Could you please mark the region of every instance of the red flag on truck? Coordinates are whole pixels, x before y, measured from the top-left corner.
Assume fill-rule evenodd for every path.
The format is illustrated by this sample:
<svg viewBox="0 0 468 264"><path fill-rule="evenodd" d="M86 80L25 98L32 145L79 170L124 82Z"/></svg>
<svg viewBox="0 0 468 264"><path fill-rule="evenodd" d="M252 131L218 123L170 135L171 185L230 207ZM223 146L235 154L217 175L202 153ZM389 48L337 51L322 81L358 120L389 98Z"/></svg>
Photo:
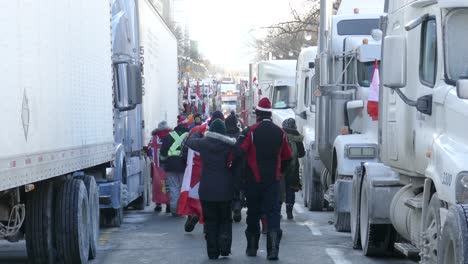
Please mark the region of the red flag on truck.
<svg viewBox="0 0 468 264"><path fill-rule="evenodd" d="M379 120L378 119L378 110L379 106L378 102L379 100L379 87L380 83L379 74L378 62L376 59L375 62L373 74L369 90L368 96L367 111L368 113L371 117L373 121Z"/></svg>

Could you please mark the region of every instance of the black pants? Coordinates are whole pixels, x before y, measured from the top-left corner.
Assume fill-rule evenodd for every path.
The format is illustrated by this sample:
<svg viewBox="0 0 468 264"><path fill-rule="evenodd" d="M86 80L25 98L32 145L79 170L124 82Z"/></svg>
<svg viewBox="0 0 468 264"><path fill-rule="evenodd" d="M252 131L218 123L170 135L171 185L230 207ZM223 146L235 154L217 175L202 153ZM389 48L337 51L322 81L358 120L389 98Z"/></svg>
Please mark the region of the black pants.
<svg viewBox="0 0 468 264"><path fill-rule="evenodd" d="M220 252L222 254L229 254L230 252L232 237L232 206L231 208L232 201L228 201L214 202L201 200L204 221L205 223L207 245L208 255L216 255L216 252Z"/></svg>
<svg viewBox="0 0 468 264"><path fill-rule="evenodd" d="M286 176L285 197L285 203L290 205L294 205L295 201L295 194L296 190L292 189L291 186L290 182L289 182L287 177Z"/></svg>
<svg viewBox="0 0 468 264"><path fill-rule="evenodd" d="M280 181L266 184L256 183L249 183L246 188L247 208L248 208L247 215L247 232L256 234L260 233L260 226L259 221L262 214L265 215L268 225L268 231L280 231L280 205L279 201L280 187Z"/></svg>

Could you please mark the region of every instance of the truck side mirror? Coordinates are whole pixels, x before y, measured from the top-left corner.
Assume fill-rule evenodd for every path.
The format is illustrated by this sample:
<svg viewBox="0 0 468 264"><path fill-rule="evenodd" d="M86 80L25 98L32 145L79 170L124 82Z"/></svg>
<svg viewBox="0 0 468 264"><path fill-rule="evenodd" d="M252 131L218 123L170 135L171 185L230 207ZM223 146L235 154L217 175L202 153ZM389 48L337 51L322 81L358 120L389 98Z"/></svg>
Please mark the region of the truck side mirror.
<svg viewBox="0 0 468 264"><path fill-rule="evenodd" d="M131 64L128 68L128 96L129 94L128 102L130 105L134 105L141 104L143 95L142 90L142 83L141 66L139 65Z"/></svg>
<svg viewBox="0 0 468 264"><path fill-rule="evenodd" d="M309 62L309 69L311 69L315 68L315 62Z"/></svg>
<svg viewBox="0 0 468 264"><path fill-rule="evenodd" d="M459 98L464 99L468 99L468 79L461 79L459 80L458 80L456 85L457 87L457 94Z"/></svg>
<svg viewBox="0 0 468 264"><path fill-rule="evenodd" d="M406 41L405 37L401 36L388 36L384 38L383 57L383 85L386 87L396 89L405 87L407 78L406 74L406 60L407 54Z"/></svg>
<svg viewBox="0 0 468 264"><path fill-rule="evenodd" d="M142 104L142 84L141 67L140 65L130 64L125 62L115 64L114 72L115 84L115 103L116 107L121 111L128 111L134 109L137 104Z"/></svg>

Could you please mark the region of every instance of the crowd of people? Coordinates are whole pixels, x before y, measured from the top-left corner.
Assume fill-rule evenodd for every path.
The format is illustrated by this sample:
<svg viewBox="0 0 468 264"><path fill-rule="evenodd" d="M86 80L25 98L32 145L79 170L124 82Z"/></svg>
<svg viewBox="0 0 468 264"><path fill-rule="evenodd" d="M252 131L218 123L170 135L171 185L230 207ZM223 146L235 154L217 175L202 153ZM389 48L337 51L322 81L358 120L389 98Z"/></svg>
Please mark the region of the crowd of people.
<svg viewBox="0 0 468 264"><path fill-rule="evenodd" d="M231 252L232 236L232 222L240 222L242 218L241 208L247 206L247 212L245 236L247 241L246 256L257 256L261 231L267 235L267 260L277 260L282 233L280 225L282 203L286 203L287 219L293 219L293 209L295 194L301 187L299 175L299 159L305 155L301 136L296 127L295 120L291 118L284 121L281 129L271 121L271 102L266 98L262 98L256 108L257 123L245 129L233 111L226 119L220 111L213 112L205 122L200 115L187 116L179 115L175 129L169 129L166 121L161 121L153 133L153 137L149 145L149 154L153 160L153 200L156 204L155 211L162 211L162 204L166 207L166 213L170 213L174 216L187 216L185 231L192 232L197 223L204 224L204 231L209 259L216 259L222 256L229 256Z"/></svg>

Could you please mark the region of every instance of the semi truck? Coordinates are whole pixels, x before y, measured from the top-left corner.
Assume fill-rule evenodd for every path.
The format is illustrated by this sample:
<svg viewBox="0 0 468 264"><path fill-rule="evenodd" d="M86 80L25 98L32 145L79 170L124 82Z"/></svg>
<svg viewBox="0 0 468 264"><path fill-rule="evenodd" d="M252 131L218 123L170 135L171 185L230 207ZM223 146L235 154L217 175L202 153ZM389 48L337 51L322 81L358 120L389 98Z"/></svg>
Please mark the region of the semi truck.
<svg viewBox="0 0 468 264"><path fill-rule="evenodd" d="M5 4L1 10L2 24L1 31L8 41L1 41L3 62L0 77L4 101L0 106L2 128L0 135L0 236L12 242L25 238L28 257L31 263L86 263L96 257L100 222L118 227L122 222L122 210L129 205L141 209L148 200L149 172L149 162L143 149L143 145L149 135L150 127L160 116L146 116L160 99L151 91L160 90L161 83L149 81L147 76L157 73L147 65L153 55L142 54L141 46L145 47L145 28L139 19L145 9L152 11L153 24L161 19L148 1L106 1L100 0L71 3L52 1L47 7L38 2L20 1ZM174 50L174 66L177 61L175 38L173 38ZM171 33L166 27L162 33L155 31L153 35ZM177 70L173 67L174 82L170 81L175 87ZM173 103L177 105L176 95ZM169 57L159 57L165 60Z"/></svg>
<svg viewBox="0 0 468 264"><path fill-rule="evenodd" d="M294 92L295 93L296 60L271 60L269 61L262 61L257 63L258 88L258 92L254 98L257 99L252 101L252 110L257 104L259 99L265 97L269 98L272 104L272 121L277 125L281 127L284 120L288 118L295 118L292 108L295 104Z"/></svg>
<svg viewBox="0 0 468 264"><path fill-rule="evenodd" d="M356 231L353 235L353 246L362 248L366 256L383 256L390 250L394 249L410 257L419 257L422 263L465 263L468 259L467 178L468 144L466 130L468 115L468 74L467 70L468 56L464 50L464 45L467 34L468 12L468 3L464 1L439 0L435 1L389 1L385 2L385 15L380 19L383 36L381 84L379 102L378 141L380 162L363 164L357 167L354 178L352 207L354 212L352 221Z"/></svg>
<svg viewBox="0 0 468 264"><path fill-rule="evenodd" d="M343 0L339 8L337 14L332 16L331 1L321 1L318 55L315 65L318 85L318 90L314 91L316 97L315 116L315 144L307 147L316 147L318 151L310 151L318 156L308 157L309 163L319 159L322 164L314 164L303 177L306 191L306 200L310 210L322 210L323 207L334 208L334 223L336 231L345 232L350 232L350 223L352 180L355 167L362 162L377 161L377 124L370 119L366 112L367 95L370 84L374 66L380 59L380 49L379 20L384 8L384 0L374 1L349 1Z"/></svg>

